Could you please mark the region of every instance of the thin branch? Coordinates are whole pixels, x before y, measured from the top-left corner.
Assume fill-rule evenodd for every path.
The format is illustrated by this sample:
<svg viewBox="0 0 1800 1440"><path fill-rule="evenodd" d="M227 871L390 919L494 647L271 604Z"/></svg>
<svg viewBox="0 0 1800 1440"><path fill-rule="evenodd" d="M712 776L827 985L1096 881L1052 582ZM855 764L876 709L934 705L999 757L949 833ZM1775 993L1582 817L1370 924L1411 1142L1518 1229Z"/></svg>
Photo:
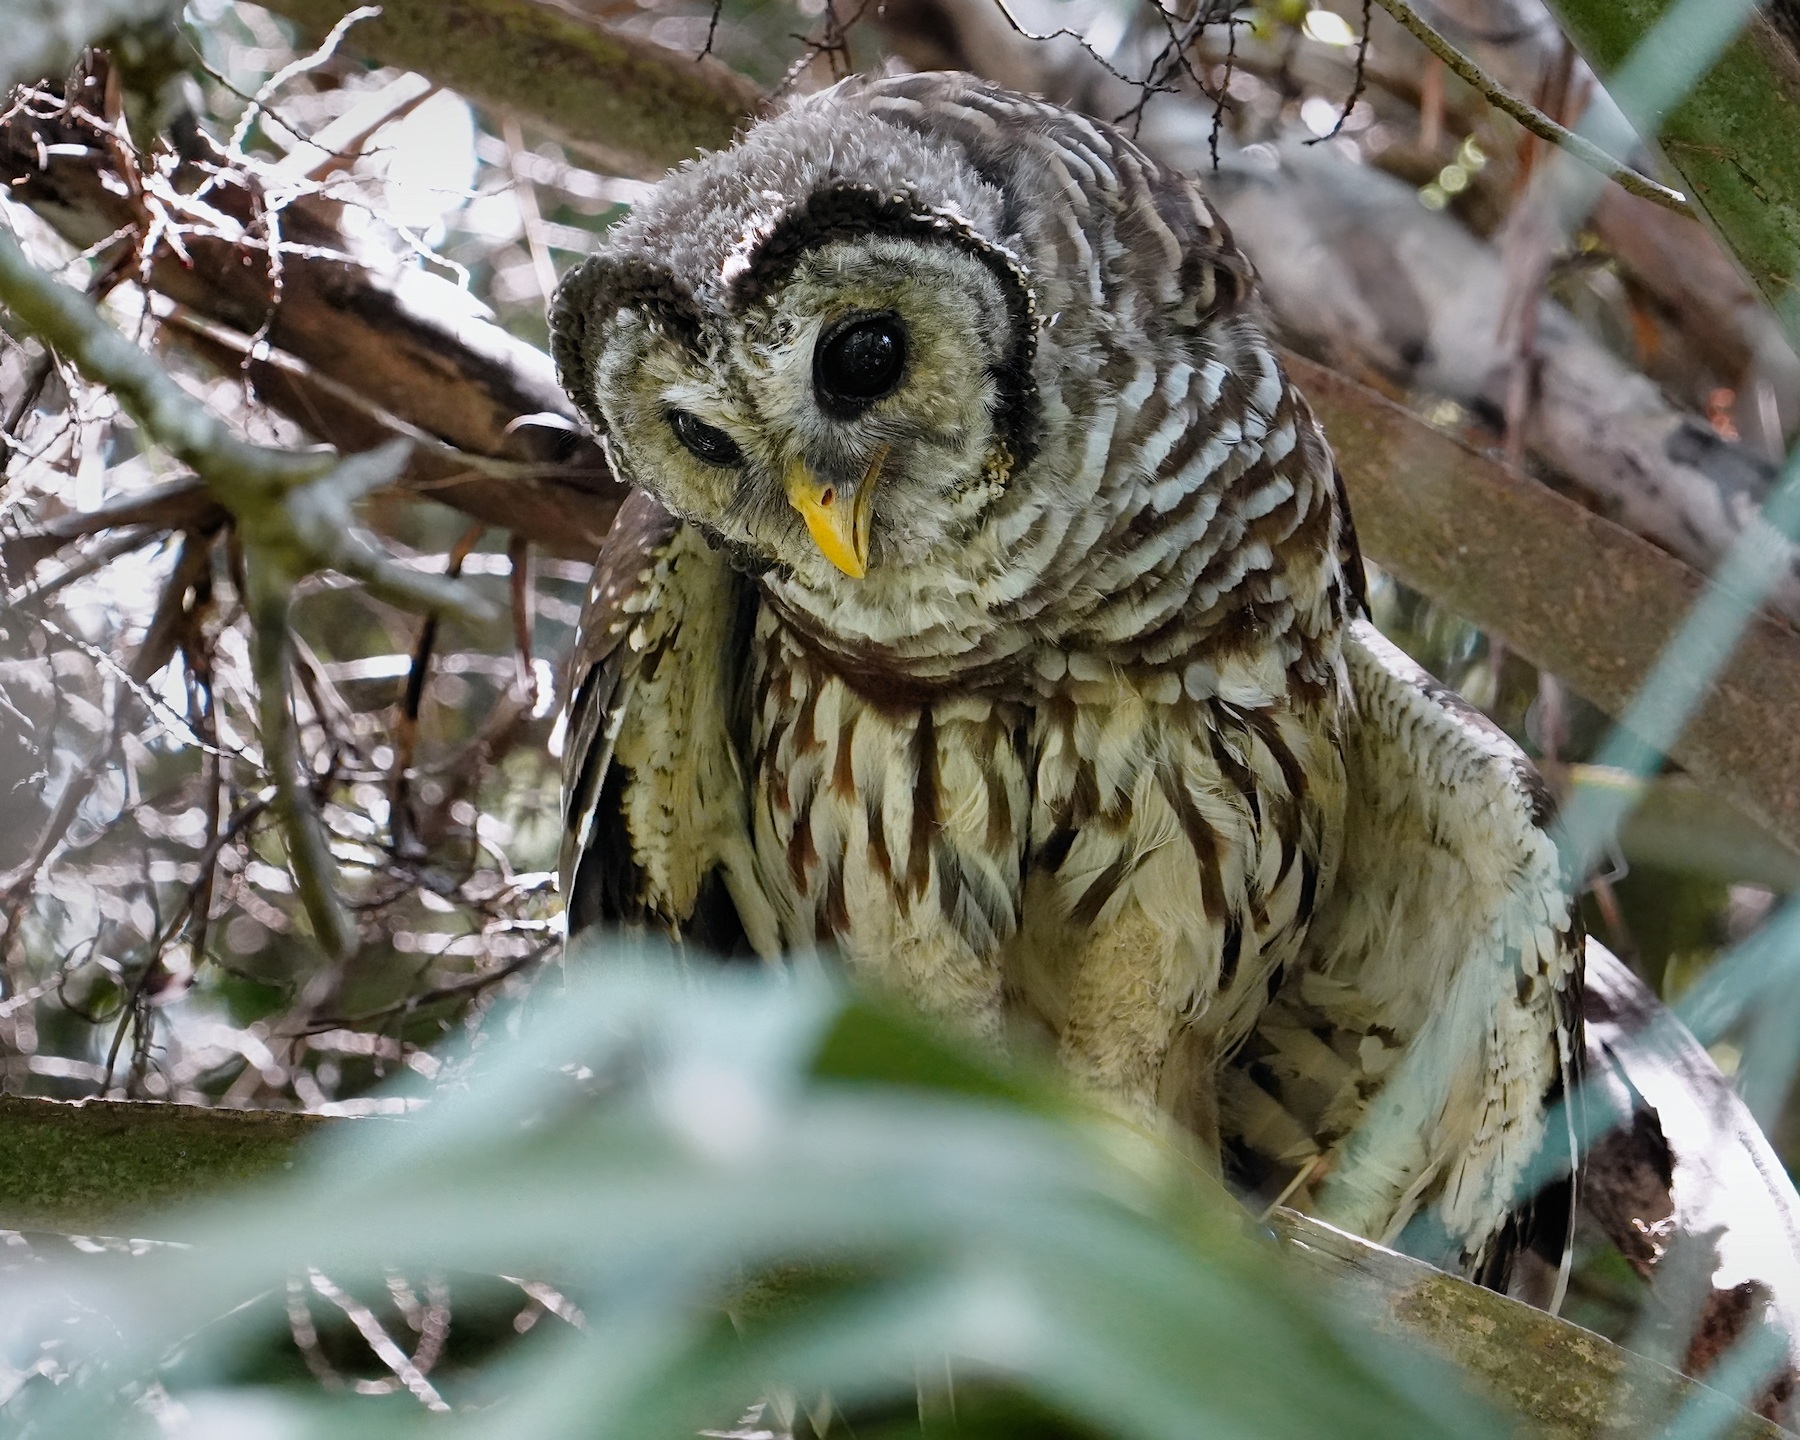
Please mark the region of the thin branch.
<svg viewBox="0 0 1800 1440"><path fill-rule="evenodd" d="M1532 133L1574 156L1630 193L1690 217L1694 213L1685 196L1637 172L1591 142L1548 117L1537 108L1507 92L1419 16L1406 0L1377 0L1381 7L1449 68L1493 105Z"/></svg>
<svg viewBox="0 0 1800 1440"><path fill-rule="evenodd" d="M347 31L358 22L380 16L380 6L361 6L340 18L328 33L324 40L312 53L300 57L279 69L257 92L235 126L227 147L232 156L241 156L251 129L271 99L291 80L326 63L331 59Z"/></svg>
<svg viewBox="0 0 1800 1440"><path fill-rule="evenodd" d="M317 1268L308 1270L308 1277L313 1289L340 1310L352 1323L376 1355L428 1411L448 1413L450 1408L419 1366L391 1337L370 1308L333 1282Z"/></svg>
<svg viewBox="0 0 1800 1440"><path fill-rule="evenodd" d="M1335 124L1329 133L1306 141L1306 145L1314 145L1334 138L1342 132L1365 91L1367 80L1367 55L1370 37L1372 0L1363 0L1360 29L1354 63L1354 80L1351 92ZM1213 165L1217 168L1216 154Z"/></svg>
<svg viewBox="0 0 1800 1440"><path fill-rule="evenodd" d="M398 1002L354 1014L310 1017L296 1034L307 1035L338 1029L365 1030L376 1022L408 1017L432 1005L481 993L538 963L559 950L561 941L550 941L510 960L497 968L411 995Z"/></svg>
<svg viewBox="0 0 1800 1440"><path fill-rule="evenodd" d="M536 580L533 553L530 543L524 536L514 535L508 543L509 577L514 634L514 646L519 668L519 683L535 710L543 699L534 662L534 644Z"/></svg>
<svg viewBox="0 0 1800 1440"><path fill-rule="evenodd" d="M203 532L215 529L225 519L202 485L192 479L182 479L131 493L88 511L68 512L37 524L33 529L0 537L0 572L15 580L73 542L109 530L137 527L163 532L177 528Z"/></svg>
<svg viewBox="0 0 1800 1440"><path fill-rule="evenodd" d="M301 778L299 748L290 695L291 636L287 617L293 578L282 573L271 556L253 549L246 554L248 601L253 633L253 665L260 708L265 766L276 789L276 810L285 835L289 867L318 943L334 962L352 955L358 943L356 928L336 893L336 869L312 790Z"/></svg>
<svg viewBox="0 0 1800 1440"><path fill-rule="evenodd" d="M243 442L177 385L152 357L109 325L86 296L52 280L28 260L12 235L0 233L0 299L22 326L72 361L90 380L110 390L163 448L193 468L216 498L234 514L248 542L277 554L295 574L330 567L364 581L383 599L417 610L449 609L475 618L491 618L491 606L458 584L398 567L356 530L350 506L360 495L395 478L410 448L401 443L342 459L332 450L297 453Z"/></svg>
<svg viewBox="0 0 1800 1440"><path fill-rule="evenodd" d="M95 573L125 555L161 540L167 532L157 528L131 527L116 532L104 541L70 559L58 573L42 580L34 579L21 584L0 598L0 605L9 611L22 604L33 603L41 604L61 590Z"/></svg>
<svg viewBox="0 0 1800 1440"><path fill-rule="evenodd" d="M17 916L44 865L63 842L80 809L124 735L128 720L124 697L120 698L105 735L83 768L69 779L51 815L47 818L28 856L0 879L0 894L8 910L1 932L9 942L17 933ZM157 707L147 688L178 647L184 598L205 552L202 546L189 545L163 588L149 626L128 668L107 657L127 693L147 702L149 710Z"/></svg>

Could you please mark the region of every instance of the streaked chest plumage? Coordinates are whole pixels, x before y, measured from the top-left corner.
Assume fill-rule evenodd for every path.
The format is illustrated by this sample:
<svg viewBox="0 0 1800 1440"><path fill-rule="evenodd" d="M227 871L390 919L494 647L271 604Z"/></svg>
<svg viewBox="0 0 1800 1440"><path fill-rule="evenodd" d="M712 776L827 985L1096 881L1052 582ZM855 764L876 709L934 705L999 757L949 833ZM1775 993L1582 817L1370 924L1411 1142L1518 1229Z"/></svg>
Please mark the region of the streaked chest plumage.
<svg viewBox="0 0 1800 1440"><path fill-rule="evenodd" d="M866 974L952 1022L992 1035L1004 1030L1049 1036L1105 1086L1152 1103L1162 1090L1175 1028L1212 1053L1240 1040L1299 947L1318 899L1336 871L1344 799L1338 697L1245 708L1078 659L1053 682L1030 664L1031 683L931 700L900 691L879 697L848 681L765 608L758 624L752 670L750 805L757 873L789 947L832 946ZM1119 1022L1137 1010L1156 1017L1142 1034Z"/></svg>

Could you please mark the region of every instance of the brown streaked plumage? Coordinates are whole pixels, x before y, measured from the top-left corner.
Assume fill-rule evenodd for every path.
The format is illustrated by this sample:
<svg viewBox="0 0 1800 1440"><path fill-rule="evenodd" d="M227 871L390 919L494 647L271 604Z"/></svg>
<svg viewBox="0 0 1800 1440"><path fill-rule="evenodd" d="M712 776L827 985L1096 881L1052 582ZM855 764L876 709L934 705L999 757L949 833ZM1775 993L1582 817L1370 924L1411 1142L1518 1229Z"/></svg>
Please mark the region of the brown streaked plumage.
<svg viewBox="0 0 1800 1440"><path fill-rule="evenodd" d="M558 368L622 475L642 487L602 555L577 660L569 731L565 881L572 929L611 919L766 955L822 944L926 1010L997 1043L1049 1045L1073 1074L1131 1114L1166 1110L1263 1176L1296 1158L1264 1156L1265 1131L1217 1096L1220 1071L1282 997L1353 975L1388 973L1344 874L1392 888L1404 877L1351 853L1366 806L1346 785L1390 780L1364 748L1394 743L1379 703L1362 718L1343 643L1361 579L1330 450L1251 313L1252 274L1193 180L1160 167L1119 133L1057 107L955 75L849 81L752 128L734 148L673 174L563 286L552 321ZM1329 1149L1337 1187L1368 1231L1438 1202L1465 1256L1483 1255L1512 1206L1463 1199L1500 1190L1519 1147L1439 1116L1477 1176L1431 1145L1402 1157L1398 1188L1374 1175L1398 1150ZM1498 1063L1418 1082L1479 1106ZM1302 1130L1317 1120L1291 1085L1261 1105ZM1517 1028L1552 1033L1543 1001L1520 994ZM1514 1129L1532 1139L1548 1080Z"/></svg>

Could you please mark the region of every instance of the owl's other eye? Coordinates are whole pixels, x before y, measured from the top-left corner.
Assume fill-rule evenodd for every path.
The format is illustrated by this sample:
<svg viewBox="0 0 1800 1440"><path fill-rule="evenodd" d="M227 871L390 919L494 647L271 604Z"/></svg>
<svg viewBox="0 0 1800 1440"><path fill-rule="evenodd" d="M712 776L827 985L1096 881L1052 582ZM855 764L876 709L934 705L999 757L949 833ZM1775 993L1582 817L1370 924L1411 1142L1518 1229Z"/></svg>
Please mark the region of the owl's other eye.
<svg viewBox="0 0 1800 1440"><path fill-rule="evenodd" d="M735 442L721 430L705 423L689 412L671 409L668 413L668 421L679 442L698 458L709 464L724 467L740 464L744 456Z"/></svg>
<svg viewBox="0 0 1800 1440"><path fill-rule="evenodd" d="M841 414L857 412L895 389L906 364L906 330L896 315L882 314L854 321L824 335L814 351L814 388L826 409Z"/></svg>

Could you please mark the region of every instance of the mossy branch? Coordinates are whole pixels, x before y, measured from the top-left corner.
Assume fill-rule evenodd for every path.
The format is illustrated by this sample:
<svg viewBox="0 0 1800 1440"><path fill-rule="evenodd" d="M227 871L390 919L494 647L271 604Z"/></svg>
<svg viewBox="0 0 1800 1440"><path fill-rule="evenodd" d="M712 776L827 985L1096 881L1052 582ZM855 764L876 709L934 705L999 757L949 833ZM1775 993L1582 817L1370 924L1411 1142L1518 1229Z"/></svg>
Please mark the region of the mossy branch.
<svg viewBox="0 0 1800 1440"><path fill-rule="evenodd" d="M1481 1390L1519 1415L1519 1434L1547 1440L1595 1440L1624 1434L1653 1435L1696 1396L1713 1402L1714 1434L1737 1440L1776 1440L1783 1432L1695 1382L1558 1318L1284 1209L1273 1216L1273 1229L1300 1275L1316 1282L1371 1329L1412 1340L1457 1365ZM386 1119L330 1120L313 1115L123 1102L88 1102L80 1105L0 1096L0 1224L22 1229L136 1236L203 1244L214 1237L197 1223L215 1214L182 1204L291 1169L308 1137L348 1127L376 1127L400 1137L412 1122Z"/></svg>
<svg viewBox="0 0 1800 1440"><path fill-rule="evenodd" d="M764 97L757 85L709 56L697 57L606 26L568 3L523 3L519 0L385 0L379 18L362 22L345 37L344 46L385 63L416 70L482 104L528 120L623 173L652 177L701 150L727 146L740 126L763 107ZM355 8L353 0L267 0L270 9L298 23L310 38L321 38Z"/></svg>
<svg viewBox="0 0 1800 1440"><path fill-rule="evenodd" d="M1796 106L1800 106L1800 53L1790 7L1778 6L1763 14L1752 7L1741 30L1691 88L1654 113L1634 113L1629 98L1622 102L1646 139L1655 142L1751 280L1774 309L1790 342L1800 349L1800 303L1796 303L1796 277L1800 275L1800 175L1794 166ZM1678 8L1667 0L1548 0L1547 7L1604 84L1616 84L1642 45ZM1714 0L1720 11L1745 8Z"/></svg>

